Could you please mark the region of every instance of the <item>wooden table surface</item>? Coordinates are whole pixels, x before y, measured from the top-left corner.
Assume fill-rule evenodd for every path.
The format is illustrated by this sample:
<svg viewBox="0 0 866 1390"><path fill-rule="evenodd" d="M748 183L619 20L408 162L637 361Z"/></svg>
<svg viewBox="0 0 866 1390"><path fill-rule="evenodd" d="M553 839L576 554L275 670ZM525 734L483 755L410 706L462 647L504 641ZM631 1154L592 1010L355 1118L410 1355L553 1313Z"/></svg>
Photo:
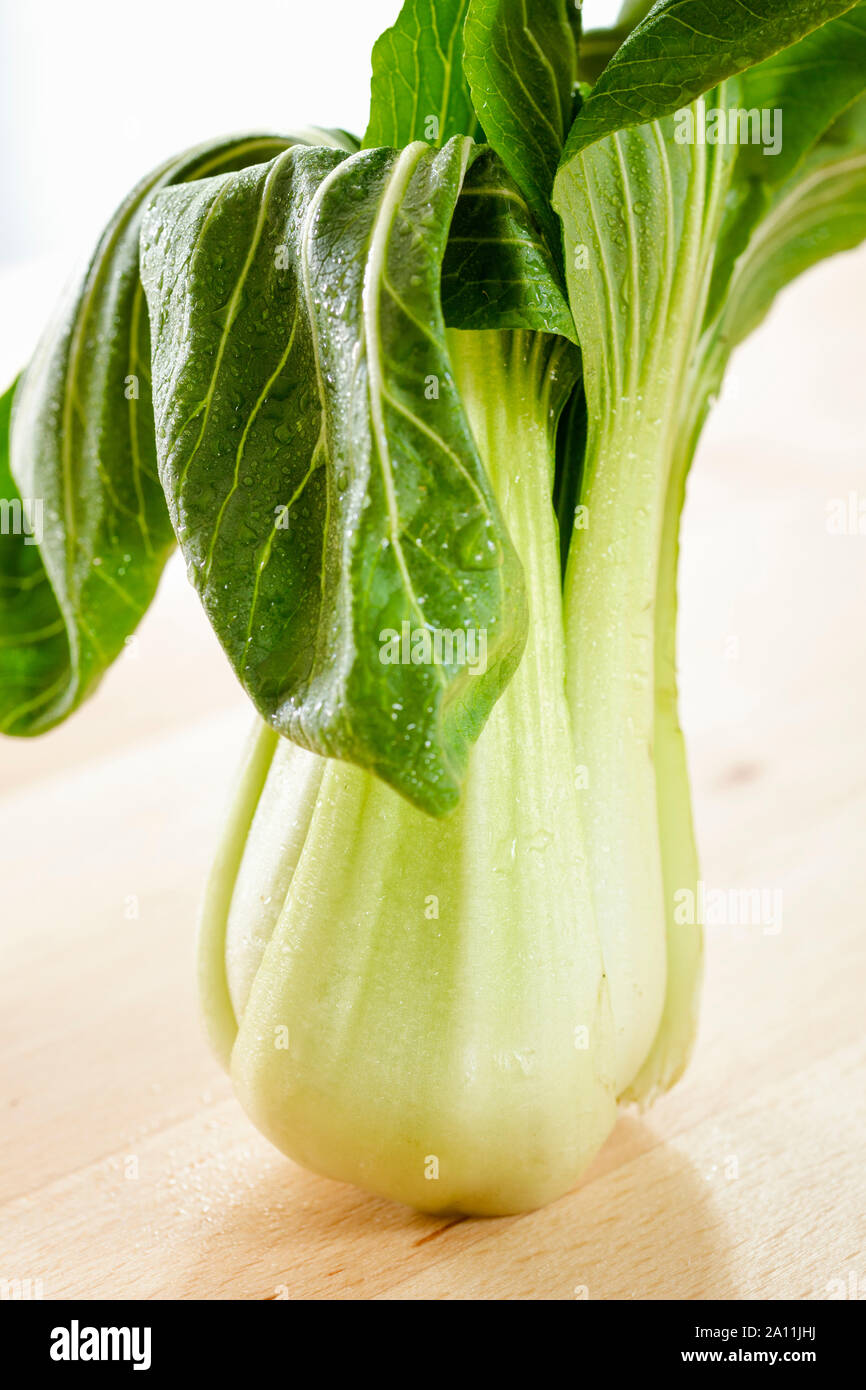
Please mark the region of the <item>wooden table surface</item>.
<svg viewBox="0 0 866 1390"><path fill-rule="evenodd" d="M0 840L3 874L0 986L0 1279L41 1279L44 1297L458 1299L828 1298L844 1291L866 1297L866 1046L864 1042L866 850L866 658L866 536L828 534L827 501L866 487L862 333L866 255L858 253L812 272L739 355L693 472L682 573L681 666L704 875L709 887L781 890L782 930L711 927L701 1037L688 1077L647 1115L628 1112L579 1188L542 1212L501 1220L447 1222L419 1215L297 1169L251 1128L202 1040L193 989L192 942L196 904L248 720L244 702L176 565L133 646L89 706L65 727L40 741L0 746Z"/></svg>

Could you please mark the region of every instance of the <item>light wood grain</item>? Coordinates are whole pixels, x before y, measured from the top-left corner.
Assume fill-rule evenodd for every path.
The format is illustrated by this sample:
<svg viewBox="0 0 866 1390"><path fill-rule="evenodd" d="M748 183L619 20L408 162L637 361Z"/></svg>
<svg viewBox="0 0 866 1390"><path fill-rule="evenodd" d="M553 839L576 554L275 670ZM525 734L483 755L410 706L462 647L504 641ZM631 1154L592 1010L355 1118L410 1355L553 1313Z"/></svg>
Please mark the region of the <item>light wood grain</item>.
<svg viewBox="0 0 866 1390"><path fill-rule="evenodd" d="M866 537L831 537L824 526L827 499L865 486L859 315L849 313L866 286L866 256L825 266L787 299L734 365L740 397L721 402L692 478L683 561L683 698L705 879L712 886L782 890L782 930L710 928L701 1039L688 1077L647 1115L627 1114L578 1190L544 1211L508 1220L443 1223L305 1173L275 1152L249 1125L202 1041L192 985L192 935L196 904L248 718L242 698L177 571L141 630L140 641L78 718L44 741L0 747L0 842L3 864L0 1036L0 1278L42 1278L46 1297L488 1299L827 1297L834 1281L855 1277L866 1297L866 1107L864 1103L866 705Z"/></svg>

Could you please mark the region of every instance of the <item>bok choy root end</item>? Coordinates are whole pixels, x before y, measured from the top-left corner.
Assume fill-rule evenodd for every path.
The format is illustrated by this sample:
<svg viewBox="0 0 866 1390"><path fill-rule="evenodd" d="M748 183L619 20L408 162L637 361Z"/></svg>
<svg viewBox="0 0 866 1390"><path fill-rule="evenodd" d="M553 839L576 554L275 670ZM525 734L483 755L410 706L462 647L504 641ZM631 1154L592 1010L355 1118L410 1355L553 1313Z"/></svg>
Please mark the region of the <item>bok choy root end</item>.
<svg viewBox="0 0 866 1390"><path fill-rule="evenodd" d="M199 971L212 1035L253 1121L284 1151L310 1168L428 1210L502 1214L539 1206L570 1188L611 1129L615 1114L612 1021L600 947L586 876L561 640L561 579L551 494L553 430L564 390L573 379L572 348L558 340L521 334L452 334L452 358L478 443L524 568L530 603L529 639L520 664L473 750L460 807L443 821L428 817L368 772L300 750L264 731L254 740L202 922Z"/></svg>

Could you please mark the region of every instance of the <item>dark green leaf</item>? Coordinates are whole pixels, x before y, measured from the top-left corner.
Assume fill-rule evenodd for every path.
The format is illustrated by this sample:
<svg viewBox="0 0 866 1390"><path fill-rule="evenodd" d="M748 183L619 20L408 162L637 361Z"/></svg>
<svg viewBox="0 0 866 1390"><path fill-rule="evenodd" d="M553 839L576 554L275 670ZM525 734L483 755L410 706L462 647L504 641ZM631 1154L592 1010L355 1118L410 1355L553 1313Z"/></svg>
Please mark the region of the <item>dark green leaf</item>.
<svg viewBox="0 0 866 1390"><path fill-rule="evenodd" d="M777 55L740 76L727 101L745 110L767 109L779 112L783 123L782 151L777 155L764 155L759 145L740 145L717 250L707 313L710 320L715 319L727 294L735 265L771 207L775 207L774 222L778 227L777 185L785 184L784 207L793 207L793 187L801 171L813 177L815 161L803 163L810 149L827 142L836 147L843 145L855 156L866 147L866 133L856 127L866 106L858 100L866 86L866 4L862 3ZM825 151L820 159L832 162L839 150Z"/></svg>
<svg viewBox="0 0 866 1390"><path fill-rule="evenodd" d="M406 0L395 24L381 35L373 48L370 121L363 142L365 148L385 147L400 148L418 139L436 145L444 144L455 135L479 136L478 124L463 71L463 27L470 0Z"/></svg>
<svg viewBox="0 0 866 1390"><path fill-rule="evenodd" d="M143 206L155 189L177 181L270 158L289 142L279 137L252 136L220 141L169 162L137 186L109 223L80 284L74 287L42 339L16 391L11 433L10 468L20 493L41 505L44 533L39 551L15 537L21 552L16 560L9 538L5 568L7 575L2 634L6 664L20 673L3 685L0 727L17 734L39 733L52 726L80 704L121 650L152 598L174 538L157 474L150 393L149 340L146 309L138 273L138 237ZM39 622L29 611L34 603L45 620L52 605L48 590L53 591L53 620ZM34 591L18 582L19 598L14 597L16 577L34 581Z"/></svg>
<svg viewBox="0 0 866 1390"><path fill-rule="evenodd" d="M533 214L556 254L560 245L560 231L549 204L553 181L573 114L573 97L577 74L577 34L580 14L571 0L471 0L465 30L465 67L474 104L488 140L527 199Z"/></svg>
<svg viewBox="0 0 866 1390"><path fill-rule="evenodd" d="M192 577L228 656L259 709L277 730L310 749L370 767L421 807L438 814L454 806L470 746L519 659L527 626L522 573L497 508L453 381L445 340L439 281L449 228L473 145L457 137L439 152L416 142L403 151L366 150L344 161L328 150L291 150L264 167L163 192L154 200L142 234L142 265L154 339L154 392L161 476ZM443 663L382 663L386 632L451 633L463 628L487 636L487 671L474 675L458 656Z"/></svg>
<svg viewBox="0 0 866 1390"><path fill-rule="evenodd" d="M570 132L563 157L564 164L584 148L612 132L673 113L725 79L770 57L826 22L854 7L852 0L738 0L660 0L615 53L580 112Z"/></svg>
<svg viewBox="0 0 866 1390"><path fill-rule="evenodd" d="M738 177L749 174L769 183L779 183L788 178L812 146L837 117L866 91L866 4L862 0L854 8L742 75L744 108L781 112L782 142L779 154L768 154L757 144L744 145L740 151Z"/></svg>
<svg viewBox="0 0 866 1390"><path fill-rule="evenodd" d="M555 333L575 341L575 329L556 265L526 202L493 150L482 149L466 176L452 224L442 275L442 303L447 326L465 329L500 329L523 328Z"/></svg>

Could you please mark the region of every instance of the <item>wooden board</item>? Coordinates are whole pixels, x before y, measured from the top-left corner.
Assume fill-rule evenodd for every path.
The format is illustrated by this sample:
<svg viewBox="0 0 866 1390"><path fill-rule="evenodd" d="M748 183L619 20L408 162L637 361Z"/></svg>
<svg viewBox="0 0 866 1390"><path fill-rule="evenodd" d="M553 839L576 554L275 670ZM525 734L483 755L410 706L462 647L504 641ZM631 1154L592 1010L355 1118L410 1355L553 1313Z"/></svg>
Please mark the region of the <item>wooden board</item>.
<svg viewBox="0 0 866 1390"><path fill-rule="evenodd" d="M866 257L860 253L818 270L790 295L735 363L732 389L718 407L692 479L683 562L681 668L706 884L781 892L781 929L711 927L702 1036L688 1077L647 1115L627 1113L580 1188L544 1211L508 1220L441 1222L305 1173L275 1152L249 1125L200 1037L192 979L192 935L197 899L248 720L245 705L176 567L133 649L78 718L40 742L0 746L0 842L3 864L0 988L0 1279L41 1279L45 1297L460 1299L828 1298L844 1286L866 1296L866 1134L864 1021L866 857L866 658L866 536L830 536L826 502L855 488L866 497L861 345Z"/></svg>

